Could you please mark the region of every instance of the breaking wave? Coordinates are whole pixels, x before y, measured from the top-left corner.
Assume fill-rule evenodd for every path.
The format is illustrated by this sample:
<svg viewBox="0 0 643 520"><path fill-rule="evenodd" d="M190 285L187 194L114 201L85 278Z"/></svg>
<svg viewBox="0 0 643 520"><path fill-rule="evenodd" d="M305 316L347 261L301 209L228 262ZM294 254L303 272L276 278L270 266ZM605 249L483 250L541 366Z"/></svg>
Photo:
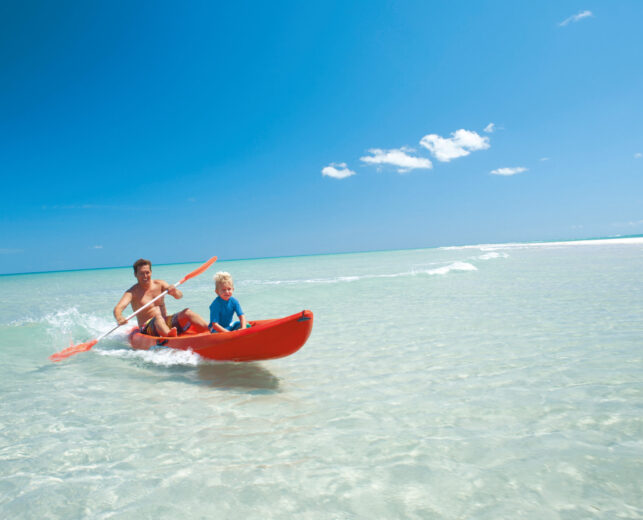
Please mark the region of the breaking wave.
<svg viewBox="0 0 643 520"><path fill-rule="evenodd" d="M486 260L498 258L506 258L509 256L507 253L501 252L490 252L481 255L475 258L482 260Z"/></svg>
<svg viewBox="0 0 643 520"><path fill-rule="evenodd" d="M448 265L438 268L433 269L426 271L427 274L434 275L441 275L446 274L452 271L477 271L478 269L473 265L466 262L458 261Z"/></svg>

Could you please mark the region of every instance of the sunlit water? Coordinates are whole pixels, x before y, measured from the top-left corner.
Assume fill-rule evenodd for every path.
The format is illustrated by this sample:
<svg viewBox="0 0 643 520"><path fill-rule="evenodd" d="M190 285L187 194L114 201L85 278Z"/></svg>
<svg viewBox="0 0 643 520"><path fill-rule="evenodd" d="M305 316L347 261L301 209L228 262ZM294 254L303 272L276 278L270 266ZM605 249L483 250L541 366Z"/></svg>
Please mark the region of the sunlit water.
<svg viewBox="0 0 643 520"><path fill-rule="evenodd" d="M249 319L280 317L308 308L316 314L313 332L303 349L288 358L252 364L209 363L190 353L172 351L136 352L128 348L124 333L115 333L89 351L55 364L46 358L70 343L91 339L112 327L111 309L133 280L130 268L0 277L0 518L126 519L271 518L604 519L643 517L643 239L586 243L487 246L225 262L183 285L184 301L167 301L170 312L188 306L204 315L213 296L212 274L221 268L233 273L237 295ZM155 266L154 275L174 283L198 264Z"/></svg>

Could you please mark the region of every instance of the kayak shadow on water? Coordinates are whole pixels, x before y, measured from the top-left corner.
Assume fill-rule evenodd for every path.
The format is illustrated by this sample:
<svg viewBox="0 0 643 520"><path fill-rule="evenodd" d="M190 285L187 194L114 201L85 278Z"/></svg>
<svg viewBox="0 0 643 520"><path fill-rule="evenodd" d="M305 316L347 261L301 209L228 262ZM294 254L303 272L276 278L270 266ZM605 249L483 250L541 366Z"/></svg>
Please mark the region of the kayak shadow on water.
<svg viewBox="0 0 643 520"><path fill-rule="evenodd" d="M280 384L280 380L266 368L256 363L210 363L197 365L197 377L202 381L213 387L223 389L241 389L271 392L278 391Z"/></svg>

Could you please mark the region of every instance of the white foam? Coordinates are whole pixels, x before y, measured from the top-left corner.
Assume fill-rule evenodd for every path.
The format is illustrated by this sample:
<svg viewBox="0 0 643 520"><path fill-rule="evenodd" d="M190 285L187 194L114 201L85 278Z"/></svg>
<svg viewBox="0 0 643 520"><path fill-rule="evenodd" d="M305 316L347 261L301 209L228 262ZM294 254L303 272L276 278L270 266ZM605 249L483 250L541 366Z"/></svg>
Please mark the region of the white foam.
<svg viewBox="0 0 643 520"><path fill-rule="evenodd" d="M139 359L145 362L162 366L196 366L206 361L202 357L190 350L185 351L181 350L166 348L160 348L153 350L115 349L114 350L94 349L99 355L113 357L128 359Z"/></svg>
<svg viewBox="0 0 643 520"><path fill-rule="evenodd" d="M494 259L497 258L507 258L509 255L505 253L491 252L483 254L477 257L477 259L484 260Z"/></svg>
<svg viewBox="0 0 643 520"><path fill-rule="evenodd" d="M426 273L430 275L443 275L448 273L452 271L477 271L478 269L473 265L469 263L465 262L458 261L448 265L438 268L427 270Z"/></svg>

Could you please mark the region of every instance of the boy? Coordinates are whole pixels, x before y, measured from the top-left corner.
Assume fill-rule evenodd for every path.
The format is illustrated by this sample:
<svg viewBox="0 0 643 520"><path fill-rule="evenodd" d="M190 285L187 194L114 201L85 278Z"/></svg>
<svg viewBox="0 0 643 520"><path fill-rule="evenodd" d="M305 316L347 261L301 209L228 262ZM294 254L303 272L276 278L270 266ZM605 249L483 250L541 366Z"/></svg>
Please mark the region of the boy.
<svg viewBox="0 0 643 520"><path fill-rule="evenodd" d="M240 329L245 329L247 324L246 318L238 301L232 296L234 289L233 281L230 274L226 272L217 272L214 277L215 287L215 291L218 297L210 304L210 320L209 327L211 332L225 332ZM235 312L240 321L230 325Z"/></svg>

